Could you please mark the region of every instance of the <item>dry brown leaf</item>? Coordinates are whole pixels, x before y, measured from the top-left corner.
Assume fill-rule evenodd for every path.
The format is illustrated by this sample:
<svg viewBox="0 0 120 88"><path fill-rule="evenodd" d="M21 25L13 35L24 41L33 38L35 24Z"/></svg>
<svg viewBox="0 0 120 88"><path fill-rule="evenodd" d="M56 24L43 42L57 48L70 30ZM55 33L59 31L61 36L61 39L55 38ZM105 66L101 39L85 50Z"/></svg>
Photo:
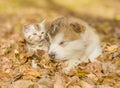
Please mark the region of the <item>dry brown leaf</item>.
<svg viewBox="0 0 120 88"><path fill-rule="evenodd" d="M114 88L106 85L97 85L97 88Z"/></svg>
<svg viewBox="0 0 120 88"><path fill-rule="evenodd" d="M80 86L76 85L67 87L68 88L82 88Z"/></svg>
<svg viewBox="0 0 120 88"><path fill-rule="evenodd" d="M107 46L106 49L107 52L113 53L117 51L118 50L118 46L116 45L110 45L112 46Z"/></svg>
<svg viewBox="0 0 120 88"><path fill-rule="evenodd" d="M5 42L5 44L4 42L2 46L1 44L1 55L5 55L9 53L10 52L11 44Z"/></svg>
<svg viewBox="0 0 120 88"><path fill-rule="evenodd" d="M115 83L114 88L119 88L120 86L120 81L118 82L116 82L116 85Z"/></svg>
<svg viewBox="0 0 120 88"><path fill-rule="evenodd" d="M19 80L17 81L12 83L12 85L13 87L11 88L29 88L29 86L35 84L31 81L29 80Z"/></svg>
<svg viewBox="0 0 120 88"><path fill-rule="evenodd" d="M23 75L26 76L31 76L36 77L40 77L40 72L36 71L38 70L32 69L26 69L25 71L24 69Z"/></svg>
<svg viewBox="0 0 120 88"><path fill-rule="evenodd" d="M20 58L19 61L21 64L25 64L27 62L28 58L27 59L26 54L20 54Z"/></svg>
<svg viewBox="0 0 120 88"><path fill-rule="evenodd" d="M57 72L55 75L55 79L54 88L64 88L65 84L64 78L59 74Z"/></svg>
<svg viewBox="0 0 120 88"><path fill-rule="evenodd" d="M51 88L44 85L38 85L32 88Z"/></svg>
<svg viewBox="0 0 120 88"><path fill-rule="evenodd" d="M41 88L53 88L53 82L54 84L53 79L47 78L48 77L43 77L37 82L38 86L42 87L41 86L43 87Z"/></svg>
<svg viewBox="0 0 120 88"><path fill-rule="evenodd" d="M117 69L116 65L109 61L110 62L103 62L102 65L102 70L105 74L106 73L116 72L116 67Z"/></svg>
<svg viewBox="0 0 120 88"><path fill-rule="evenodd" d="M89 63L86 67L87 70L95 74L99 77L102 75L101 72L102 70L101 63L97 62L92 62L94 63Z"/></svg>
<svg viewBox="0 0 120 88"><path fill-rule="evenodd" d="M0 60L0 68L4 71L8 73L10 72L12 66L12 62L10 58L5 57L1 57Z"/></svg>
<svg viewBox="0 0 120 88"><path fill-rule="evenodd" d="M118 15L120 14L116 15L115 19L116 17L116 20L120 21L120 15Z"/></svg>
<svg viewBox="0 0 120 88"><path fill-rule="evenodd" d="M67 84L66 82L65 88L68 88L72 86L74 88L73 84L74 85L78 86L76 84L80 81L79 77L75 76L71 77L70 76L67 80L66 78Z"/></svg>
<svg viewBox="0 0 120 88"><path fill-rule="evenodd" d="M95 85L92 85L86 82L81 80L80 82L80 86L83 88L95 88Z"/></svg>
<svg viewBox="0 0 120 88"><path fill-rule="evenodd" d="M4 71L0 70L0 79L2 79L2 81L7 81L11 78L9 74Z"/></svg>
<svg viewBox="0 0 120 88"><path fill-rule="evenodd" d="M88 80L89 78L91 83L91 80L93 84L93 82L96 83L98 79L98 78L95 74L91 73L89 74L87 74ZM89 83L89 82L88 81L88 83Z"/></svg>

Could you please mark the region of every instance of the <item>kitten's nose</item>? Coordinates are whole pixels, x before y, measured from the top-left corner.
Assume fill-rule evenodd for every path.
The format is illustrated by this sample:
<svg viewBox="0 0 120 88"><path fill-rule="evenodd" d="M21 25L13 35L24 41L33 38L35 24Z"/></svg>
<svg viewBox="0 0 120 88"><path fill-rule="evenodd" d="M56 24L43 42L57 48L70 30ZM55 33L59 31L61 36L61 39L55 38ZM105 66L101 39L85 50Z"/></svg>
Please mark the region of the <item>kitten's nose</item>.
<svg viewBox="0 0 120 88"><path fill-rule="evenodd" d="M51 53L48 55L52 58L50 59L55 59L55 53Z"/></svg>
<svg viewBox="0 0 120 88"><path fill-rule="evenodd" d="M41 39L41 35L39 35L40 40Z"/></svg>

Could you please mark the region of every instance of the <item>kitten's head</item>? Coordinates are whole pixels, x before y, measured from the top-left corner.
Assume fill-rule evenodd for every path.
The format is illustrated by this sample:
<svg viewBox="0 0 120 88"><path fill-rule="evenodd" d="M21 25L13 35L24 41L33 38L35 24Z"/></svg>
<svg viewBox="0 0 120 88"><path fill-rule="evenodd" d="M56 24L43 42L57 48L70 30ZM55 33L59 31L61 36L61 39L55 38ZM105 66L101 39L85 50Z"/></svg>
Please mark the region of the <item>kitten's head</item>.
<svg viewBox="0 0 120 88"><path fill-rule="evenodd" d="M46 35L45 22L45 20L44 20L40 23L34 24L24 25L23 30L24 37L27 42L33 44L38 43L45 39Z"/></svg>

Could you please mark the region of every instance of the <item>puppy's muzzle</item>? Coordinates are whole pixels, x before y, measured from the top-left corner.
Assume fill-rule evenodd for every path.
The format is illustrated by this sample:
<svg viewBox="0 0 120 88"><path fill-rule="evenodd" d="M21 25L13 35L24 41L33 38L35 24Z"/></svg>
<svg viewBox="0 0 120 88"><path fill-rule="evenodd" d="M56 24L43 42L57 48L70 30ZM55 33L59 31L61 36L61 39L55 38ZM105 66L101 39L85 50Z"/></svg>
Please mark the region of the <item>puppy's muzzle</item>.
<svg viewBox="0 0 120 88"><path fill-rule="evenodd" d="M55 58L55 53L50 53L49 55L53 61Z"/></svg>

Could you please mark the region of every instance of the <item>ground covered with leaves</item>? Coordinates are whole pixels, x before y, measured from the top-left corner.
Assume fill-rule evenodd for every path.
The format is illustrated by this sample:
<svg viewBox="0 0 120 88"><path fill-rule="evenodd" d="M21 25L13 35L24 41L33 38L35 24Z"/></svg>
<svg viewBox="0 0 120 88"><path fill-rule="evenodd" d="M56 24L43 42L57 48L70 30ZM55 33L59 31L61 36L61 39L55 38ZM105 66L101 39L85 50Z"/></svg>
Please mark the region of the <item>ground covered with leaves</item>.
<svg viewBox="0 0 120 88"><path fill-rule="evenodd" d="M29 4L34 2L27 0L26 0L26 4L24 3L22 7L19 7L17 2L14 1L16 0L11 0L9 1L15 2L11 4L5 1L0 1L1 6L0 11L1 9L0 18L0 88L119 88L120 86L120 19L119 15L114 17L116 18L106 19L103 17L96 17L86 14L85 15L78 13L74 12L70 9L65 8L61 7L59 11L60 5L56 5L55 3L49 2L51 6L46 5L43 1L41 7L38 7L37 8L37 4ZM53 20L53 19L57 18L61 16L65 16L68 15L80 18L84 20L89 24L95 28L100 37L102 49L104 54L97 58L99 62L89 63L83 63L71 70L71 72L66 74L61 71L65 66L63 62L56 63L51 61L47 53L43 51L38 51L37 53L41 56L37 56L32 52L27 52L27 48L24 39L22 35L22 26L25 24L40 22L43 18L47 18L47 27ZM35 59L38 66L36 69L31 67L31 59ZM18 0L20 4L24 1ZM52 3L55 7L53 9ZM102 13L100 13L104 16L106 15ZM6 8L2 8L5 6L6 4ZM32 7L36 6L35 8ZM45 7L48 6L47 8ZM39 2L38 5L39 6Z"/></svg>

